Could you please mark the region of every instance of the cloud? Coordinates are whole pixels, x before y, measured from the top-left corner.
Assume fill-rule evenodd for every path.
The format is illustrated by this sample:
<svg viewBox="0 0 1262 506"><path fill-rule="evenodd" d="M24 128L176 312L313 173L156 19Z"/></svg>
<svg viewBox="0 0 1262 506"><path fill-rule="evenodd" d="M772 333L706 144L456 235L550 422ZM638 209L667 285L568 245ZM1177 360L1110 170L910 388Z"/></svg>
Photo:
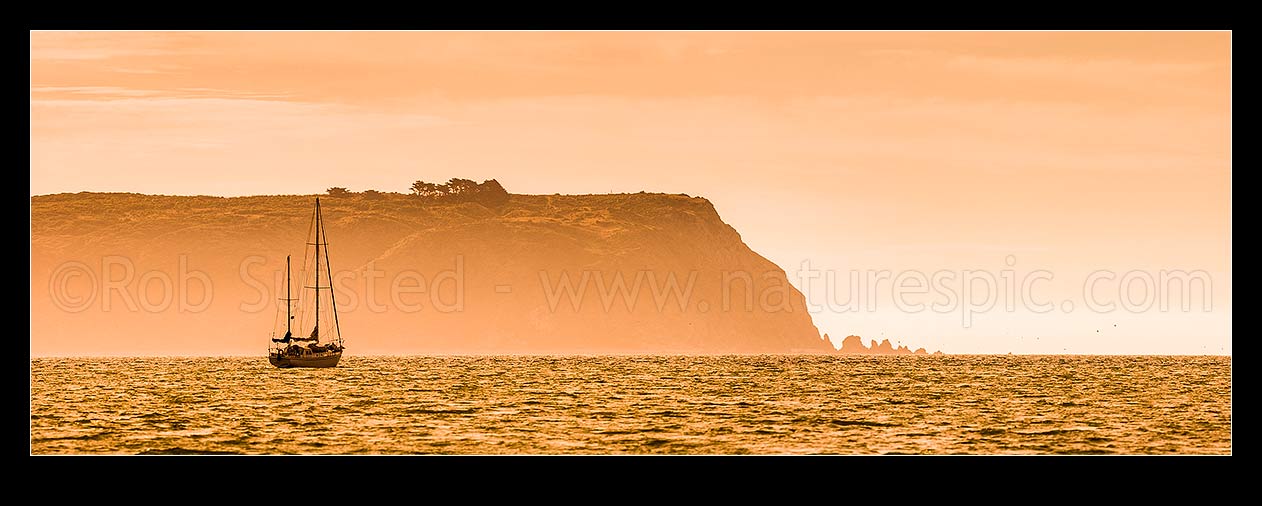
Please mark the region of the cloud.
<svg viewBox="0 0 1262 506"><path fill-rule="evenodd" d="M36 96L43 96L38 99L51 99L67 95L80 99L92 98L102 100L139 97L191 98L214 98L281 99L292 97L293 93L283 92L257 92L210 88L191 88L147 89L112 86L32 86L30 90L33 100L37 100Z"/></svg>
<svg viewBox="0 0 1262 506"><path fill-rule="evenodd" d="M107 100L91 98L32 98L31 103L31 137L51 136L66 140L64 136L133 135L131 141L157 144L174 135L190 136L225 144L253 139L260 135L270 138L289 137L316 138L346 135L367 129L424 128L445 125L446 119L433 115L369 110L338 104L265 99L256 97L184 96L151 90L120 90L107 87L50 87L64 93L111 97Z"/></svg>
<svg viewBox="0 0 1262 506"><path fill-rule="evenodd" d="M108 70L113 72L129 74L145 74L149 75L158 74L169 74L177 69L169 67L177 67L168 65L167 68L160 69L152 68L136 68L114 67L108 67Z"/></svg>
<svg viewBox="0 0 1262 506"><path fill-rule="evenodd" d="M29 51L31 61L42 60L100 60L130 56L153 56L175 54L178 52L153 49L135 49L98 47L62 48L33 48Z"/></svg>
<svg viewBox="0 0 1262 506"><path fill-rule="evenodd" d="M103 60L133 57L143 57L198 54L204 52L184 47L179 47L179 43L193 35L189 34L162 32L131 32L120 38L118 33L104 32L63 32L33 31L30 35L30 58L32 62L41 61L80 61Z"/></svg>
<svg viewBox="0 0 1262 506"><path fill-rule="evenodd" d="M134 89L112 86L31 86L30 91L33 101L35 95L52 95L63 94L85 96L126 97L158 96L164 92L156 90Z"/></svg>
<svg viewBox="0 0 1262 506"><path fill-rule="evenodd" d="M992 73L1052 78L1104 76L1113 75L1167 77L1205 72L1223 66L1217 63L1204 61L1188 62L1164 61L1147 61L1115 58L1103 59L1032 57L1002 57L965 54L955 56L944 60L948 65Z"/></svg>

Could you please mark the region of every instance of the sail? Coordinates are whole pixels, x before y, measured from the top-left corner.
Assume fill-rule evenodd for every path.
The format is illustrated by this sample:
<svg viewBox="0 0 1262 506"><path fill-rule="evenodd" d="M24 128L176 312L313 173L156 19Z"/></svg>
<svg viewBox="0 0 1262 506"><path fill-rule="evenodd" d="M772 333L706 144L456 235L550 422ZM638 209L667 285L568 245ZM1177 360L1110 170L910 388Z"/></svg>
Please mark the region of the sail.
<svg viewBox="0 0 1262 506"><path fill-rule="evenodd" d="M299 341L303 342L312 341L318 341L318 324L310 336L306 338L290 337L289 339L293 341Z"/></svg>

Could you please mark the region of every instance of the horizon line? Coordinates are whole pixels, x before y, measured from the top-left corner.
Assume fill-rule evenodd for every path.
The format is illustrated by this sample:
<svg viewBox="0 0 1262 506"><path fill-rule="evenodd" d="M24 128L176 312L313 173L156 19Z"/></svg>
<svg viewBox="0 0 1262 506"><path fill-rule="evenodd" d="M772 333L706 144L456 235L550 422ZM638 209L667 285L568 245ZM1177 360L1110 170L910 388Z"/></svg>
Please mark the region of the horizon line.
<svg viewBox="0 0 1262 506"><path fill-rule="evenodd" d="M441 357L644 357L746 357L769 356L798 357L806 356L847 357L940 357L1009 356L1054 357L1063 356L1096 357L1232 357L1232 354L1189 354L1115 353L1016 353L1012 352L994 353L943 353L939 355L931 354L920 355L908 354L860 354L826 353L719 353L699 354L677 353L573 353L569 354L549 353L451 353L416 354L380 354L346 355L361 358L418 358ZM48 355L30 356L31 360L42 359L96 359L147 358L258 358L266 355L242 354L198 355Z"/></svg>

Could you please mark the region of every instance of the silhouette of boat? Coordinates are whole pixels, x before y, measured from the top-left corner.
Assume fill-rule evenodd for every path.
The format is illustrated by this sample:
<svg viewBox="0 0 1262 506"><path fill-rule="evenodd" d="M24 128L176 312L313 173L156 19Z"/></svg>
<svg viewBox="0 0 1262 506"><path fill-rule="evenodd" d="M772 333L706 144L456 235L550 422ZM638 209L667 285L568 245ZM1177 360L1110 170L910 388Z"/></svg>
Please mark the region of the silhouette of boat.
<svg viewBox="0 0 1262 506"><path fill-rule="evenodd" d="M269 347L269 362L277 368L321 368L336 367L340 360L344 348L338 320L333 288L331 281L331 268L328 260L327 237L322 221L322 212L318 197L312 217L313 241L306 244L314 247L314 284L305 288L313 290L314 312L311 322L311 331L307 337L297 337L293 335L295 317L300 315L299 328L304 327L307 313L304 309L305 304L299 304L299 315L293 315L293 302L303 302L305 298L292 298L290 256L286 260L286 297L280 300L285 301L286 313L286 331L283 337L277 338L274 330ZM324 315L326 325L331 323L333 332L322 336L320 332L321 315L320 306L322 294L326 289L328 293L329 306ZM328 283L321 285L322 271ZM323 265L320 261L323 254Z"/></svg>

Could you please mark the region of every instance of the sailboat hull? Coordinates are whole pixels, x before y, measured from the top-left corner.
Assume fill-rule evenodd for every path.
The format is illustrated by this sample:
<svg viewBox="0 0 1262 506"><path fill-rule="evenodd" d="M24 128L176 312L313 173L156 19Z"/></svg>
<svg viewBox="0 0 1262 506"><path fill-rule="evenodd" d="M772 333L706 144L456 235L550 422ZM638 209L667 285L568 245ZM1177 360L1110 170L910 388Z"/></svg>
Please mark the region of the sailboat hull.
<svg viewBox="0 0 1262 506"><path fill-rule="evenodd" d="M274 353L269 355L269 362L274 366L280 368L327 368L336 367L341 359L342 351L309 354L299 355L278 354Z"/></svg>

